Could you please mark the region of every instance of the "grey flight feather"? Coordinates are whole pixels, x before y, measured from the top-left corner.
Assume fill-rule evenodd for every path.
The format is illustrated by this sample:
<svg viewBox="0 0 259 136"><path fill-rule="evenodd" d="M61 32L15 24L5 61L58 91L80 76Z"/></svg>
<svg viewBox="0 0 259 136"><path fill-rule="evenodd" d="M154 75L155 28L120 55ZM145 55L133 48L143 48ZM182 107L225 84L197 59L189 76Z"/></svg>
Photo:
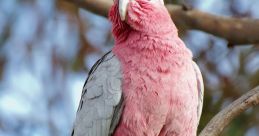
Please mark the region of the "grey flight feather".
<svg viewBox="0 0 259 136"><path fill-rule="evenodd" d="M199 121L202 113L203 103L204 91L204 87L202 75L198 66L194 61L193 64L194 70L196 74L197 85L198 93L198 97L199 103L198 101L197 113L198 119Z"/></svg>
<svg viewBox="0 0 259 136"><path fill-rule="evenodd" d="M82 94L80 103L78 109L74 126L72 133L72 136L111 136L119 122L123 108L122 89L121 87L122 83L122 77L121 66L118 59L116 57L112 52L109 52L99 60L95 64L90 71L87 79L84 86Z"/></svg>

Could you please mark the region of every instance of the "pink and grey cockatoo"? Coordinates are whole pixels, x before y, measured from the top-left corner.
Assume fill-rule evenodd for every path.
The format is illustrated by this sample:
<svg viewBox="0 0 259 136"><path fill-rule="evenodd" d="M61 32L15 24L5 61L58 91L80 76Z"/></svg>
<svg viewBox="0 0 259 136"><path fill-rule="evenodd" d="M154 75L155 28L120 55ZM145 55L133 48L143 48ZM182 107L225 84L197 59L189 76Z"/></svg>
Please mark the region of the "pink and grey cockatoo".
<svg viewBox="0 0 259 136"><path fill-rule="evenodd" d="M72 134L74 136L196 136L198 124L201 114L203 99L203 83L201 74L199 68L192 60L192 54L182 41L178 36L177 29L172 21L168 12L164 5L163 0L115 0L109 14L109 17L112 23L112 30L115 40L115 44L112 50L105 55L93 66L85 83Z"/></svg>

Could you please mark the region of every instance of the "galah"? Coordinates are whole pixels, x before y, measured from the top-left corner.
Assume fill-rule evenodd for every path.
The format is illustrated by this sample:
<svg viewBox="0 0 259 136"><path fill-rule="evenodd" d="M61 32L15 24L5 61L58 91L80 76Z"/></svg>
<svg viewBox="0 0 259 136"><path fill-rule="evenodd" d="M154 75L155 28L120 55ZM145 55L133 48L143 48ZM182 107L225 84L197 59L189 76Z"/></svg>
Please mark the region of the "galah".
<svg viewBox="0 0 259 136"><path fill-rule="evenodd" d="M112 32L115 40L115 44L112 50L106 54L93 66L85 83L82 94L72 133L73 136L196 136L197 128L201 114L203 99L203 82L200 70L196 64L192 59L192 53L178 36L177 30L162 0L115 0L109 12L109 18L112 23Z"/></svg>

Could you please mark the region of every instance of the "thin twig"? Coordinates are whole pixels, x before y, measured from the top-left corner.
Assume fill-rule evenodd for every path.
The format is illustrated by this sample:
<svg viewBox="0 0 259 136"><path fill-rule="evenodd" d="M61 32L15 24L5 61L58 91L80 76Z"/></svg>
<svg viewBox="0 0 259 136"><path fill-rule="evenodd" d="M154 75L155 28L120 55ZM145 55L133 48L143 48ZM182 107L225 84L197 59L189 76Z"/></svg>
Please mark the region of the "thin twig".
<svg viewBox="0 0 259 136"><path fill-rule="evenodd" d="M237 116L249 108L259 104L259 86L256 87L245 94L225 108L220 112L216 115L210 121L202 131L199 136L219 136L219 135L228 124Z"/></svg>

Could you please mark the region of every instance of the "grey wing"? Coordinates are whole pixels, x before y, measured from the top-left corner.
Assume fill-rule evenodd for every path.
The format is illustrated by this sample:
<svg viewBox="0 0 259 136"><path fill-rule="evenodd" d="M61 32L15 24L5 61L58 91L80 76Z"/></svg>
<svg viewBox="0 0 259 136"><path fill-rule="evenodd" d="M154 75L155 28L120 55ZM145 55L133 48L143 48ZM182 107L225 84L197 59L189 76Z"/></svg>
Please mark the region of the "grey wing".
<svg viewBox="0 0 259 136"><path fill-rule="evenodd" d="M121 88L122 80L121 66L118 59L116 57L112 52L109 52L101 58L92 68L90 71L82 92L81 100L79 105L74 126L72 133L72 136L110 136L114 131L119 121L123 107L122 90Z"/></svg>
<svg viewBox="0 0 259 136"><path fill-rule="evenodd" d="M193 62L193 66L196 74L197 85L198 93L198 97L199 103L198 101L197 113L198 119L199 121L202 113L203 102L204 92L204 87L202 75L198 66L195 62Z"/></svg>

